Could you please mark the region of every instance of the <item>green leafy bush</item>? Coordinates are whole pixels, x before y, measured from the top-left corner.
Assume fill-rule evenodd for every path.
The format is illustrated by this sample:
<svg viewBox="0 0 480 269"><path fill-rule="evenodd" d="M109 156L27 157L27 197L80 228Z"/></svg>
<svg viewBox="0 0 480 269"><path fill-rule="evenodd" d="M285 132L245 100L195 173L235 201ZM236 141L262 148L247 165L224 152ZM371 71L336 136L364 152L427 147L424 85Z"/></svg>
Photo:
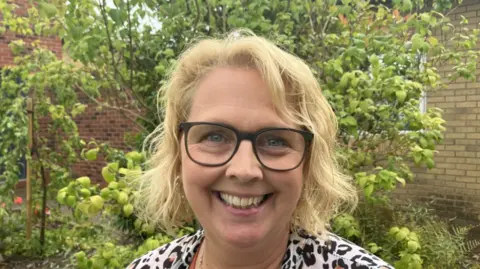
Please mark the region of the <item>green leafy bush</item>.
<svg viewBox="0 0 480 269"><path fill-rule="evenodd" d="M475 265L471 257L473 248L480 246L480 241L467 239L467 234L475 226L459 226L445 221L434 214L433 210L428 209L427 205L422 205L411 203L401 207L395 207L391 205L383 205L368 203L361 203L356 213L356 218L362 220L359 228L360 235L350 239L364 244L370 242L366 247L372 252L383 257L395 265L395 268L433 268L437 269L450 268L470 268Z"/></svg>
<svg viewBox="0 0 480 269"><path fill-rule="evenodd" d="M43 256L47 257L57 255L64 252L66 246L65 242L65 238L70 232L68 227L66 226L55 227L59 220L49 218L48 223L49 229L45 231L45 245L40 245L40 232L38 229L33 231L30 241L26 239L26 225L25 208L22 204L22 207L14 210L4 211L3 216L1 212L3 208L0 208L0 222L2 229L0 229L1 248L4 249L3 253L7 256L28 256L32 257ZM38 216L34 220L34 224L38 224Z"/></svg>

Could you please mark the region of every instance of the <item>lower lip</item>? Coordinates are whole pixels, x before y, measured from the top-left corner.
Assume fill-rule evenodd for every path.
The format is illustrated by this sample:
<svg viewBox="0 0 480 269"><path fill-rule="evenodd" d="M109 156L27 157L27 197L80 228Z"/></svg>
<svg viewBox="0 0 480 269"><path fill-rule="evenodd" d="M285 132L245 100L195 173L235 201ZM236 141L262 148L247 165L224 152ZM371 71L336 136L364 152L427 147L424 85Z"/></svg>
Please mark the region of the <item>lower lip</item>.
<svg viewBox="0 0 480 269"><path fill-rule="evenodd" d="M271 196L267 198L267 200L263 202L260 206L252 208L243 209L235 208L227 204L222 200L221 199L217 193L214 193L215 196L219 201L226 209L229 212L233 215L238 216L244 217L253 216L259 214L265 207L270 201L272 197Z"/></svg>

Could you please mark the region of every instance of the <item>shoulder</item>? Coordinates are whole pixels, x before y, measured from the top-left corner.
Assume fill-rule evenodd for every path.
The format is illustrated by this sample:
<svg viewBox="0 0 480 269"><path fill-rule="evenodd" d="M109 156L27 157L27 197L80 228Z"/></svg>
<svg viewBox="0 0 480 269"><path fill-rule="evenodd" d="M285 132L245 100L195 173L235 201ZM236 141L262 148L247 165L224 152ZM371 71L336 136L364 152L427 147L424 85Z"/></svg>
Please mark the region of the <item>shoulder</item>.
<svg viewBox="0 0 480 269"><path fill-rule="evenodd" d="M393 269L393 267L378 257L374 255L357 245L339 236L332 233L326 233L324 237L319 237L300 232L294 233L290 236L289 246L283 264L282 269L293 268L297 268L298 263L303 263L308 268L334 269L339 268L364 269Z"/></svg>
<svg viewBox="0 0 480 269"><path fill-rule="evenodd" d="M183 236L147 253L131 262L127 267L127 269L147 269L151 268L178 269L187 269L192 260L195 253L203 237L203 231L200 230L192 234Z"/></svg>

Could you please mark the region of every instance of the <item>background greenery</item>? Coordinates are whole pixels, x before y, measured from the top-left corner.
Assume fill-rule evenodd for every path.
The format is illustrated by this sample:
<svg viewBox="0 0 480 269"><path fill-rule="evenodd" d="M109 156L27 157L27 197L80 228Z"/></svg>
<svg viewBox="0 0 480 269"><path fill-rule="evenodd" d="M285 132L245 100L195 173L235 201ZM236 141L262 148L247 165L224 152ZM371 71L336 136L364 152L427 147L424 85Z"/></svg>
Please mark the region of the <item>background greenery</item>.
<svg viewBox="0 0 480 269"><path fill-rule="evenodd" d="M134 258L176 237L192 231L191 225L179 228L176 235L168 235L135 216L132 204L136 196L135 178L145 167L146 153L140 153L142 140L163 120L149 115L158 115L156 95L175 59L192 40L207 36L220 36L238 28L248 28L275 41L280 47L302 58L311 66L338 118L340 130L338 134L338 154L345 172L352 175L363 199L358 209L352 214L341 214L332 219L332 230L366 248L399 268L462 268L470 265L467 259L468 253L477 243L464 240L468 227L449 230L449 226L424 209L413 206L394 210L389 195L395 188L403 186L415 178L410 169L413 165L434 167L435 146L442 141L444 128L441 110L433 108L420 112L419 100L425 92L440 90L450 81L460 78L474 81L478 54L476 47L479 31L454 26L444 14L459 3L447 0L426 1L420 0L369 1L361 0L287 0L144 0L94 0L40 1L30 8L26 17L15 16L15 4L0 0L0 9L3 15L0 33L12 32L26 37L58 36L64 41L64 58L59 59L35 42L15 41L9 45L15 56L15 65L3 69L0 90L0 165L2 169L0 191L0 233L4 255L46 256L75 254L70 262L78 268L122 268ZM79 137L75 117L84 112L88 104L91 108L119 110L141 129L135 139L126 141L134 148L128 153L110 147L107 142L84 141ZM31 240L25 241L25 206L18 211L13 210L14 188L19 176L19 160L25 155L32 161L34 174L34 203L39 205L35 231ZM87 177L73 178L71 166L80 159L95 161L100 154L106 162L101 174L107 186L101 187ZM33 157L27 150L26 95L34 99L34 130L39 130L39 119L49 118L46 136L35 133ZM453 65L450 76L441 79L436 67L445 64ZM59 203L50 209L50 216L45 219L46 201L55 199ZM79 94L88 96L89 104L79 103Z"/></svg>

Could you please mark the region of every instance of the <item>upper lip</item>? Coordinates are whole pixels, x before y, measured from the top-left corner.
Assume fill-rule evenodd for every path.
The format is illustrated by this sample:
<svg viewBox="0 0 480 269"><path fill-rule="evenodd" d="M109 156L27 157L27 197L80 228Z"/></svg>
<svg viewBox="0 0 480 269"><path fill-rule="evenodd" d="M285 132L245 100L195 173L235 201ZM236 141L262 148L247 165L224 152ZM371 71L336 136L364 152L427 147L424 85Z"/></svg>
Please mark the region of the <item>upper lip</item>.
<svg viewBox="0 0 480 269"><path fill-rule="evenodd" d="M250 197L255 197L264 196L268 194L269 194L269 192L258 194L254 194L250 193L250 194L234 192L226 191L219 191L221 190L217 191L216 192L228 194L233 196L245 198Z"/></svg>

